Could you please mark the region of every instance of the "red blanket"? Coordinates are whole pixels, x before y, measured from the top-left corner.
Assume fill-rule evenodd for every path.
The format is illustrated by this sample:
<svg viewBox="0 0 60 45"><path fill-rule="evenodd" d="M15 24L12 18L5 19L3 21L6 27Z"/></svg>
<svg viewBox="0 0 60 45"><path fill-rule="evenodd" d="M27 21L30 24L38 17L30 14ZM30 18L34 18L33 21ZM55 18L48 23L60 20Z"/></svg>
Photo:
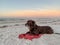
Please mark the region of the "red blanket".
<svg viewBox="0 0 60 45"><path fill-rule="evenodd" d="M36 35L24 34L20 34L18 37L19 39L23 39L22 38L31 40L37 38L41 37L42 34Z"/></svg>

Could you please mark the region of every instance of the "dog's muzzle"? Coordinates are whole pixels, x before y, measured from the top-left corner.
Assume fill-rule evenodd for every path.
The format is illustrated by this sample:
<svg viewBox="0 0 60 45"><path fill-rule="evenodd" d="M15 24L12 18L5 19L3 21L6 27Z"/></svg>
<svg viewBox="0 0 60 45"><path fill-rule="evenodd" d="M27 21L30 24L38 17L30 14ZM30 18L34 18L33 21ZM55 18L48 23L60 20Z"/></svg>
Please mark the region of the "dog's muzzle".
<svg viewBox="0 0 60 45"><path fill-rule="evenodd" d="M27 23L24 25L27 26Z"/></svg>

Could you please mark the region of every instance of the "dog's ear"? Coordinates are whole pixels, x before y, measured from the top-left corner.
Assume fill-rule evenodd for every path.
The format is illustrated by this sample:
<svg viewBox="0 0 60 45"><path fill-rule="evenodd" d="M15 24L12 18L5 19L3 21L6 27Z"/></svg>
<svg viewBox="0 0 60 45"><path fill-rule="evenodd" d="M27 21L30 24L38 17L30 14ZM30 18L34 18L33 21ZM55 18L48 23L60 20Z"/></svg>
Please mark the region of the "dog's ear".
<svg viewBox="0 0 60 45"><path fill-rule="evenodd" d="M35 26L36 26L36 25L35 21L32 21L32 25Z"/></svg>
<svg viewBox="0 0 60 45"><path fill-rule="evenodd" d="M35 21L32 21L33 24L35 24Z"/></svg>

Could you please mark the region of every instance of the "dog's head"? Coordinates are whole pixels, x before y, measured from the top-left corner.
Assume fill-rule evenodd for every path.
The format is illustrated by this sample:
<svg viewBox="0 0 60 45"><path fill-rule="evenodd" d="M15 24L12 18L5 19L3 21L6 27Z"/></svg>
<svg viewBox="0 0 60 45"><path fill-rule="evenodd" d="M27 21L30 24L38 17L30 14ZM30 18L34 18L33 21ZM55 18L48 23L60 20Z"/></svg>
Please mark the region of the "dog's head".
<svg viewBox="0 0 60 45"><path fill-rule="evenodd" d="M35 21L31 20L28 20L26 24L24 25L26 26L30 27L28 28L34 27L35 24L36 26Z"/></svg>

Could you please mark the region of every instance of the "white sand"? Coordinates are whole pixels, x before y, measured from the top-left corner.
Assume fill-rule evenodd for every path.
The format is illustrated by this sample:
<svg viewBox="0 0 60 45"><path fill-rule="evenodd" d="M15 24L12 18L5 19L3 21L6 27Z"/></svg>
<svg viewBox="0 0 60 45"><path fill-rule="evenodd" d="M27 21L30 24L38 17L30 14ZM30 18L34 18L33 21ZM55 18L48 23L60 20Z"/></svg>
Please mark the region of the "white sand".
<svg viewBox="0 0 60 45"><path fill-rule="evenodd" d="M0 28L0 45L60 45L60 35L54 34L48 35L46 34L37 39L33 39L32 41L24 39L19 39L18 36L19 34L27 32L29 30L23 25L19 25L21 26L12 26L5 28ZM54 29L55 29L55 28L54 27ZM58 27L58 29L59 29L59 28Z"/></svg>

